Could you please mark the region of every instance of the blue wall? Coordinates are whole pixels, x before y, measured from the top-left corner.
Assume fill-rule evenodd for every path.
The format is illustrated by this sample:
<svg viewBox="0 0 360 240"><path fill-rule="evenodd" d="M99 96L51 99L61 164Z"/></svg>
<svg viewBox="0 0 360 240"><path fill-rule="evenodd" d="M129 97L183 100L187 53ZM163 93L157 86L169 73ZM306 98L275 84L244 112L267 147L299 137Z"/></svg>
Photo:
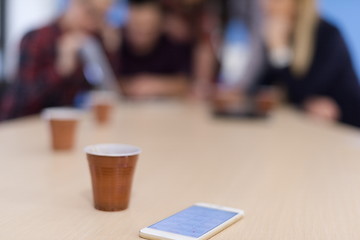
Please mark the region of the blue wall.
<svg viewBox="0 0 360 240"><path fill-rule="evenodd" d="M327 19L336 24L341 30L344 35L349 46L352 57L354 61L354 64L358 73L358 76L360 76L360 0L320 0L320 8L323 16Z"/></svg>

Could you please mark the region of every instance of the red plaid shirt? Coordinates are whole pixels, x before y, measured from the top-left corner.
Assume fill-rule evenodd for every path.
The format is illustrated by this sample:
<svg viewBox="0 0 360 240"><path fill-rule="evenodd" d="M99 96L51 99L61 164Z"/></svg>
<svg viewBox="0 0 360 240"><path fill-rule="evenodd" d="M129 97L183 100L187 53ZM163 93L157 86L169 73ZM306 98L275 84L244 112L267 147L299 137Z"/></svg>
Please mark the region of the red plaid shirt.
<svg viewBox="0 0 360 240"><path fill-rule="evenodd" d="M2 119L18 117L37 113L47 107L73 105L76 95L80 92L88 90L90 86L85 79L80 61L76 70L72 75L65 78L59 75L55 68L55 62L57 58L57 44L59 40L64 33L57 22L37 30L32 31L26 34L22 40L20 46L19 69L15 82L6 94L2 102L2 107L0 115Z"/></svg>

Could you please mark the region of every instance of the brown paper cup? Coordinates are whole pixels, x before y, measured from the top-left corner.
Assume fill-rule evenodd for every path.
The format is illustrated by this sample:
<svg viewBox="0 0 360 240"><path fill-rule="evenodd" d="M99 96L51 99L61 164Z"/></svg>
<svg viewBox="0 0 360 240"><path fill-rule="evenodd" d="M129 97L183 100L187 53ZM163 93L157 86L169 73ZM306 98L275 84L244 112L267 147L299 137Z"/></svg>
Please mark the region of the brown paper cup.
<svg viewBox="0 0 360 240"><path fill-rule="evenodd" d="M91 175L94 203L94 207L99 210L106 211L120 211L128 208L131 194L132 183L137 161L141 150L137 147L128 145L114 144L104 144L100 145L96 145L85 148L89 165Z"/></svg>
<svg viewBox="0 0 360 240"><path fill-rule="evenodd" d="M80 117L80 113L78 110L70 108L49 108L44 110L42 115L45 120L49 122L50 128L51 139L51 143L53 150L57 151L70 150L74 148L77 129L78 124Z"/></svg>
<svg viewBox="0 0 360 240"><path fill-rule="evenodd" d="M91 106L92 106L96 122L102 125L107 124L111 119L113 107L116 101L116 94L110 91L94 91L92 92L91 93Z"/></svg>
<svg viewBox="0 0 360 240"><path fill-rule="evenodd" d="M274 104L273 102L269 100L261 99L262 100L257 100L256 103L256 107L258 112L262 114L267 114L274 108Z"/></svg>
<svg viewBox="0 0 360 240"><path fill-rule="evenodd" d="M106 124L110 122L112 110L113 106L109 104L102 104L98 103L100 104L95 104L93 107L94 115L95 113L95 118L96 122L102 125Z"/></svg>
<svg viewBox="0 0 360 240"><path fill-rule="evenodd" d="M54 150L69 150L73 149L75 141L75 136L77 125L78 124L77 120L58 120L52 119L54 120L50 120L51 133L52 139L52 146Z"/></svg>

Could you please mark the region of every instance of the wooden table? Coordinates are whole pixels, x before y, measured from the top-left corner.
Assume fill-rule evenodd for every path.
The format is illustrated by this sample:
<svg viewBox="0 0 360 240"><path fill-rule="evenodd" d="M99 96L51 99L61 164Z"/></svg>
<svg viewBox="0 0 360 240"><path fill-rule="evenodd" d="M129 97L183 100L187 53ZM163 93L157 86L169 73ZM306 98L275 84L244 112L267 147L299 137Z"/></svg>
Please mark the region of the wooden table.
<svg viewBox="0 0 360 240"><path fill-rule="evenodd" d="M217 240L268 239L300 240L317 239L360 239L360 132L354 128L319 124L290 109L284 108L277 110L271 119L264 121L221 120L212 118L204 106L170 102L172 103L123 104L118 107L113 123L106 127L97 127L89 113L84 119L79 130L77 149L67 153L55 153L50 150L47 125L37 117L0 124L1 155L0 160L0 239L9 240L65 240L138 239L138 230L197 202L206 202L244 209L247 217L213 238ZM127 143L140 146L143 150L137 169L130 209L122 212L108 213L93 209L89 173L86 158L82 150L85 145L104 142Z"/></svg>

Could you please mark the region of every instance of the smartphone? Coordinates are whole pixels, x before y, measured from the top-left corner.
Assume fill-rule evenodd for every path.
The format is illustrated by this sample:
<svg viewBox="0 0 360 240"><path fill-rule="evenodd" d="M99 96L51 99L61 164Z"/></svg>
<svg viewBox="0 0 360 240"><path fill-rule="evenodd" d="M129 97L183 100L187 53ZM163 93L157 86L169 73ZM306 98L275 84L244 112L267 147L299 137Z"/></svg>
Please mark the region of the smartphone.
<svg viewBox="0 0 360 240"><path fill-rule="evenodd" d="M152 240L205 240L210 238L223 230L242 218L244 215L244 211L242 210L225 207L204 203L198 203L163 220L148 227L141 230L140 233L140 237Z"/></svg>

